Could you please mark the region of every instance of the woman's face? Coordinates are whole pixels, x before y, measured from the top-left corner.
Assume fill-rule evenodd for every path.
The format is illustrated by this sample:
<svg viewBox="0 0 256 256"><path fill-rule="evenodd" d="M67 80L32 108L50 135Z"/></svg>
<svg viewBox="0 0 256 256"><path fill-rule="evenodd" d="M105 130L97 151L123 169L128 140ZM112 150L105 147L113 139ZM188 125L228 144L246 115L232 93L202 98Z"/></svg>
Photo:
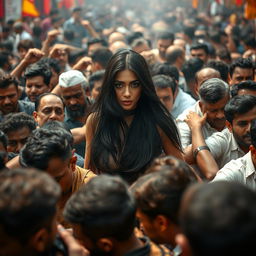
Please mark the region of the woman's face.
<svg viewBox="0 0 256 256"><path fill-rule="evenodd" d="M125 110L131 110L135 109L140 98L142 89L140 82L135 74L131 71L127 69L117 73L117 74L114 81L114 86L117 100L121 107Z"/></svg>

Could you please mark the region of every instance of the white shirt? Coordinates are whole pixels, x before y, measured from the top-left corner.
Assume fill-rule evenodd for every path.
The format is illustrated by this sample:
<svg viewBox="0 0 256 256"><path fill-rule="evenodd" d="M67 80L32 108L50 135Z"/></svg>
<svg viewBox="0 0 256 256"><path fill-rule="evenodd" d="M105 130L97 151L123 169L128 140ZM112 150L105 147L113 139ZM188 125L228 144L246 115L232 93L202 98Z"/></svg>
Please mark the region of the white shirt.
<svg viewBox="0 0 256 256"><path fill-rule="evenodd" d="M232 133L226 128L223 131L214 133L214 134L209 137L205 141L219 167L220 168L221 168L226 164L232 160L238 159L239 158L245 155L244 151L239 147Z"/></svg>
<svg viewBox="0 0 256 256"><path fill-rule="evenodd" d="M188 145L192 144L192 138L191 131L189 127L185 121L186 117L189 113L190 111L195 112L200 116L203 116L199 105L199 101L197 101L193 106L187 109L180 115L178 117L176 120L177 126L180 133L182 146L184 150ZM204 139L208 138L209 137L214 133L218 131L217 130L213 128L206 122L203 126L202 128L202 132Z"/></svg>
<svg viewBox="0 0 256 256"><path fill-rule="evenodd" d="M256 190L256 174L254 165L252 159L251 152L248 152L246 155L236 160L233 160L226 164L216 175L213 181L213 182L221 180L232 181L241 183L245 185L254 190Z"/></svg>

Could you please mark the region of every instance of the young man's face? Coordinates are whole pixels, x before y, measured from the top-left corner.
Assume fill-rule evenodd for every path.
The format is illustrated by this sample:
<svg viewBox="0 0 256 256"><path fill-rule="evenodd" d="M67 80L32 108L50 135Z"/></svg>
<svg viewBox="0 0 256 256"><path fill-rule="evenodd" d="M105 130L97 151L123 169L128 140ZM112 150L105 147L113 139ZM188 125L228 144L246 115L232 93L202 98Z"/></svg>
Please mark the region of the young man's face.
<svg viewBox="0 0 256 256"><path fill-rule="evenodd" d="M25 125L23 128L22 126L19 130L7 132L8 140L7 150L8 152L19 153L21 149L25 144L32 131L27 127Z"/></svg>
<svg viewBox="0 0 256 256"><path fill-rule="evenodd" d="M229 129L233 134L239 146L243 149L243 148L249 150L249 146L251 145L251 140L250 129L252 120L256 119L256 105L255 107L246 113L241 115L236 115L231 126L230 123L227 123L227 125Z"/></svg>
<svg viewBox="0 0 256 256"><path fill-rule="evenodd" d="M171 88L167 87L169 88L156 88L156 92L158 97L163 104L167 108L169 112L171 112L174 102L174 96Z"/></svg>
<svg viewBox="0 0 256 256"><path fill-rule="evenodd" d="M26 81L26 85L25 90L28 97L30 101L35 102L39 95L40 96L42 94L50 91L50 87L44 83L44 80L42 76L34 76L36 77L27 78Z"/></svg>
<svg viewBox="0 0 256 256"><path fill-rule="evenodd" d="M0 88L0 111L5 115L11 113L17 112L18 108L18 97L19 99L17 87L13 83L6 88Z"/></svg>
<svg viewBox="0 0 256 256"><path fill-rule="evenodd" d="M192 54L190 55L194 58L198 58L200 59L205 63L206 63L208 59L208 56L204 49L192 49L190 53Z"/></svg>
<svg viewBox="0 0 256 256"><path fill-rule="evenodd" d="M248 80L254 80L254 72L253 68L244 68L236 67L231 77L230 83L231 85L235 84Z"/></svg>
<svg viewBox="0 0 256 256"><path fill-rule="evenodd" d="M71 192L73 182L72 175L74 170L75 172L75 167L76 161L75 161L73 156L64 160L60 157L53 157L49 160L47 169L46 170L48 174L52 176L55 180L61 187L62 191L62 195L64 195L70 192Z"/></svg>

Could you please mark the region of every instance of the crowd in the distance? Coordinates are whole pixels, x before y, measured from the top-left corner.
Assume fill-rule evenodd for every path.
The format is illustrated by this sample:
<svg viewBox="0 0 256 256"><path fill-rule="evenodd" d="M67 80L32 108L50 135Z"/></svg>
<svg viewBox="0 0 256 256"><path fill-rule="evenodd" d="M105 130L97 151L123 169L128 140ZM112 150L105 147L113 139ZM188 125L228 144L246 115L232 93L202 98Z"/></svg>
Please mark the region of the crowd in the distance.
<svg viewBox="0 0 256 256"><path fill-rule="evenodd" d="M253 253L256 234L256 33L254 21L243 18L242 9L228 9L217 1L212 1L207 10L192 9L189 1L142 1L110 1L97 1L68 10L52 9L48 17L29 18L2 21L0 25L0 256L32 255L111 256L166 256L229 256L248 255Z"/></svg>

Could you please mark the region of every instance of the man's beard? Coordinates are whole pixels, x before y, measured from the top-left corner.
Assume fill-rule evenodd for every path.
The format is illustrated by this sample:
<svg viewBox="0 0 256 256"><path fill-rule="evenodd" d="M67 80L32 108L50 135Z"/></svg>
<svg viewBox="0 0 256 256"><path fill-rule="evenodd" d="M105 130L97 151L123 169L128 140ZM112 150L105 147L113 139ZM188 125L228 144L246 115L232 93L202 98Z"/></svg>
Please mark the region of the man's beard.
<svg viewBox="0 0 256 256"><path fill-rule="evenodd" d="M249 151L249 147L251 144L251 137L250 133L245 134L247 135L239 136L233 131L233 135L237 143L240 147L248 148ZM247 139L246 141L244 140Z"/></svg>
<svg viewBox="0 0 256 256"><path fill-rule="evenodd" d="M70 106L67 106L66 109L67 112L70 117L74 119L77 118L83 117L85 116L87 107L85 103L85 105L76 104L76 105L71 106L75 108L73 111Z"/></svg>

